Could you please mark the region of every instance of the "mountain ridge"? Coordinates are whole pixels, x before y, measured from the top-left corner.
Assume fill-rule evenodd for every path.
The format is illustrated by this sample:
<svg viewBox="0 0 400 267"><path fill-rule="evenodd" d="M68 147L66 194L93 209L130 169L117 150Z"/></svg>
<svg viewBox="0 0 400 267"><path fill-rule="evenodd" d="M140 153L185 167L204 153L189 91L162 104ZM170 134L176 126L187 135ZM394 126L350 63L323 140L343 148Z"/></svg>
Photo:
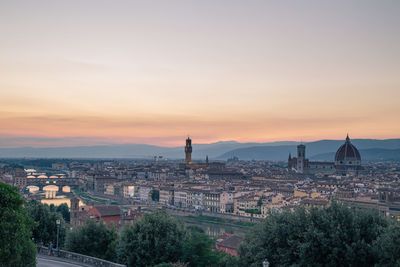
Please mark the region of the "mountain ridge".
<svg viewBox="0 0 400 267"><path fill-rule="evenodd" d="M254 159L257 160L287 160L289 153L295 157L297 153L297 149L296 145L289 145L287 146L277 146L273 147L269 146L264 146L241 148L230 151L220 155L217 159L227 159L235 156L241 159L250 160ZM335 153L340 146L344 144L344 140L319 140L312 142L304 143L306 146L306 158L318 159L314 157L319 154ZM381 140L373 139L355 139L351 141L359 150L370 149L400 149L400 139L385 139ZM383 159L387 159L384 155L381 155ZM384 150L379 152L384 153ZM333 161L334 157L330 160ZM389 153L393 153L388 151L387 151Z"/></svg>
<svg viewBox="0 0 400 267"><path fill-rule="evenodd" d="M80 146L66 147L58 147L36 148L30 147L8 148L0 148L0 157L4 158L105 158L151 158L155 156L161 156L172 159L184 159L184 146L166 147L144 144L116 144L114 145ZM208 144L193 144L193 153L192 158L195 160L204 159L208 155L210 159L219 159L224 160L234 156L244 159L271 160L286 160L290 152L294 157L296 153L296 146L300 143L293 141L282 141L259 143L253 142L243 143L231 141L220 141ZM311 159L319 154L324 158L323 154L336 152L340 145L344 144L344 140L331 140L327 139L310 142L303 142L306 146L306 156ZM351 141L359 150L367 149L400 149L400 139L355 139ZM385 151L381 151L378 153L385 153ZM393 153L388 151L386 153Z"/></svg>

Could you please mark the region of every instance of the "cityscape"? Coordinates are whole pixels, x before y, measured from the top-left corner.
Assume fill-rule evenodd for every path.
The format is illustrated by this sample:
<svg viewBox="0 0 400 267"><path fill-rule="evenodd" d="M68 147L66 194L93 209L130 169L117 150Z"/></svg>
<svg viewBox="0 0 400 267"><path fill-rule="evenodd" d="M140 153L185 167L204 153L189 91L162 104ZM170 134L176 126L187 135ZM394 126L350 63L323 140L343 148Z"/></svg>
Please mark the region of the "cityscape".
<svg viewBox="0 0 400 267"><path fill-rule="evenodd" d="M227 1L180 2L176 1L126 1L114 2L89 0L82 2L54 1L5 1L0 4L0 24L3 30L0 47L0 266L107 266L111 267L152 266L160 267L319 266L400 266L400 49L400 3L387 1L286 2L258 1L253 2Z"/></svg>
<svg viewBox="0 0 400 267"><path fill-rule="evenodd" d="M376 209L381 216L400 221L400 195L399 190L400 162L362 162L362 156L348 135L337 150L332 161L309 161L306 156L307 144L298 144L296 156L289 154L287 161L240 160L237 156L224 160L211 160L207 157L203 160L192 160L192 154L196 154L190 137L182 141L182 159L166 159L158 155L151 159L139 159L135 160L123 159L106 160L92 159L1 159L1 181L20 189L25 199L34 199L42 203L55 206L68 205L70 213L68 224L71 228L86 225L88 218L103 222L109 227L120 228L127 224L133 224L146 214L161 210L183 221L189 226L198 228L216 241L215 248L237 257L240 245L251 228L274 212L281 212L287 209L292 210L296 207L317 208L325 208L335 201L340 201L351 207L362 209ZM21 168L12 167L21 164ZM400 139L396 143L400 147Z"/></svg>

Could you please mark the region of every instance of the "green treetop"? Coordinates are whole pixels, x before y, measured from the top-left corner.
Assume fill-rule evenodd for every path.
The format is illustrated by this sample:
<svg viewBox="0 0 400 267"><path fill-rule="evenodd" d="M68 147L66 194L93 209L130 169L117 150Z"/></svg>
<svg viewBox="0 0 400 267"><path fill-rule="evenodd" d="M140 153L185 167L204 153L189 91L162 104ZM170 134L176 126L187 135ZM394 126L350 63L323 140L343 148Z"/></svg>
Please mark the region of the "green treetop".
<svg viewBox="0 0 400 267"><path fill-rule="evenodd" d="M8 185L0 182L0 266L25 266L29 264L35 264L36 260L36 251L35 246L31 239L32 233L33 221L28 215L23 206L24 202L23 198L19 194L17 188Z"/></svg>

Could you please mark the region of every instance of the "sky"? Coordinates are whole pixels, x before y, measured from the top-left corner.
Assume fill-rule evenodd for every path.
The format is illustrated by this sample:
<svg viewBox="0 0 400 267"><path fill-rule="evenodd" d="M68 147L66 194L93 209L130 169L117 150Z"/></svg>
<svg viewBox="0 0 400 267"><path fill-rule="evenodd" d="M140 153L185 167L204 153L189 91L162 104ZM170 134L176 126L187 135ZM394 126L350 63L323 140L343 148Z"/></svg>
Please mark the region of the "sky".
<svg viewBox="0 0 400 267"><path fill-rule="evenodd" d="M32 146L36 147L90 145L121 143L140 143L167 146L184 145L185 136L190 135L196 144L227 140L243 142L265 142L282 140L309 141L324 139L344 139L348 132L352 138L400 138L400 1L345 0L341 1L255 1L189 1L10 1L0 1L0 147Z"/></svg>

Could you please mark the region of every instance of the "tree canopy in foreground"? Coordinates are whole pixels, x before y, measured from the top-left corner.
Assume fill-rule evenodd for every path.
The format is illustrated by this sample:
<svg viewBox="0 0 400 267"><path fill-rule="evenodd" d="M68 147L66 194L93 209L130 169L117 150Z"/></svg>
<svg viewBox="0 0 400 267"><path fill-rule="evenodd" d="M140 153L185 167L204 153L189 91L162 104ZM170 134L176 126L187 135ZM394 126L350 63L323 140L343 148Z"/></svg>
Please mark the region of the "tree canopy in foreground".
<svg viewBox="0 0 400 267"><path fill-rule="evenodd" d="M62 213L56 212L54 205L53 208L53 212L48 204L43 204L35 200L31 200L26 203L26 209L31 218L34 220L33 236L36 242L42 242L47 246L51 241L55 247L56 243L57 237L57 226L56 222L58 219L61 221L59 233L59 245L62 246L65 240L66 228L65 223L62 217Z"/></svg>
<svg viewBox="0 0 400 267"><path fill-rule="evenodd" d="M399 243L400 228L397 222L391 221L379 215L377 210L364 211L349 207L341 203L333 202L331 206L324 209L313 208L309 210L300 207L292 211L287 210L280 213L273 213L261 223L255 227L240 249L240 266L260 266L266 258L274 266L359 266L390 265L394 266L399 263L400 255Z"/></svg>
<svg viewBox="0 0 400 267"><path fill-rule="evenodd" d="M185 227L183 223L161 211L158 211L151 214L145 214L142 219L132 225L125 226L120 233L118 253L121 262L130 266L154 266L158 264L161 266L226 266L227 256L222 252L217 252L213 251L214 241L207 235L198 231L191 231Z"/></svg>
<svg viewBox="0 0 400 267"><path fill-rule="evenodd" d="M155 212L151 214L145 214L141 220L132 225L128 225L122 229L120 236L119 253L121 261L130 266L151 266L165 262L175 262L179 260L183 253L183 244L187 237L184 226L181 222L162 212Z"/></svg>
<svg viewBox="0 0 400 267"><path fill-rule="evenodd" d="M0 182L0 266L25 266L29 264L34 264L36 260L36 251L34 243L31 241L33 222L27 213L23 206L24 202L23 198L19 194L16 188Z"/></svg>
<svg viewBox="0 0 400 267"><path fill-rule="evenodd" d="M71 231L67 233L65 245L66 250L94 257L105 259L111 261L116 261L116 250L117 240L118 236L115 228L108 228L105 223L101 221L97 222L93 220L87 220L85 225L76 227Z"/></svg>

